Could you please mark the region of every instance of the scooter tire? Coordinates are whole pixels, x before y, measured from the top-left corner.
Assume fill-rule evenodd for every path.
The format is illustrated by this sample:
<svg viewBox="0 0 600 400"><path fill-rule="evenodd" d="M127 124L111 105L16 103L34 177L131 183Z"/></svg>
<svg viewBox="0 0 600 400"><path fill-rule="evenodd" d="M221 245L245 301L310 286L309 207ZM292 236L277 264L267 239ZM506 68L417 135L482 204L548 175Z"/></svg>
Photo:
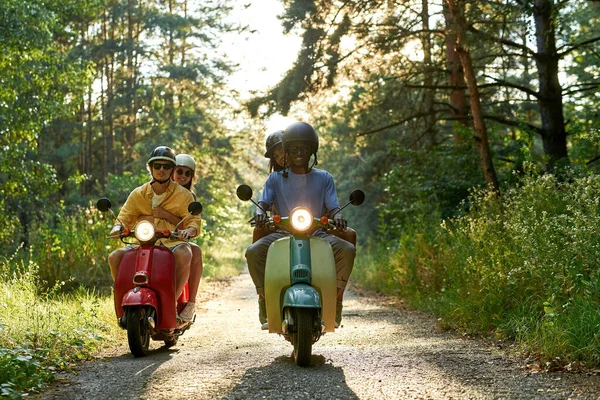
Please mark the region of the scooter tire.
<svg viewBox="0 0 600 400"><path fill-rule="evenodd" d="M141 357L145 356L149 353L150 333L150 326L147 318L148 310L144 307L128 307L126 311L127 331L128 341L131 353L135 357Z"/></svg>
<svg viewBox="0 0 600 400"><path fill-rule="evenodd" d="M305 308L297 308L296 310L295 321L296 329L293 335L293 342L294 350L293 354L296 365L303 367L310 365L313 340L313 316L314 314L311 309Z"/></svg>

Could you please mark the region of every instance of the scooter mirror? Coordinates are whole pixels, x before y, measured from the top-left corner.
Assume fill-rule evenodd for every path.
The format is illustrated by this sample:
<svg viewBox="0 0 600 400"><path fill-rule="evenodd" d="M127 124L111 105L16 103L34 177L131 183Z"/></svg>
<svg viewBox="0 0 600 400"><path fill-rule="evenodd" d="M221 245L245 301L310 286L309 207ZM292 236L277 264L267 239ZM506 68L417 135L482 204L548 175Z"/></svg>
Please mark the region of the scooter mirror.
<svg viewBox="0 0 600 400"><path fill-rule="evenodd" d="M97 209L103 212L105 212L111 209L112 204L110 200L107 198L102 198L98 200L96 205Z"/></svg>
<svg viewBox="0 0 600 400"><path fill-rule="evenodd" d="M349 197L349 201L352 205L357 206L361 205L364 201L365 199L365 193L361 190L359 189L352 191Z"/></svg>
<svg viewBox="0 0 600 400"><path fill-rule="evenodd" d="M202 212L203 208L202 204L199 202L195 201L191 203L190 203L188 207L188 211L193 215L198 215Z"/></svg>
<svg viewBox="0 0 600 400"><path fill-rule="evenodd" d="M243 184L244 185L241 185L237 188L236 193L238 198L243 201L247 201L251 199L253 193L251 188L247 185Z"/></svg>

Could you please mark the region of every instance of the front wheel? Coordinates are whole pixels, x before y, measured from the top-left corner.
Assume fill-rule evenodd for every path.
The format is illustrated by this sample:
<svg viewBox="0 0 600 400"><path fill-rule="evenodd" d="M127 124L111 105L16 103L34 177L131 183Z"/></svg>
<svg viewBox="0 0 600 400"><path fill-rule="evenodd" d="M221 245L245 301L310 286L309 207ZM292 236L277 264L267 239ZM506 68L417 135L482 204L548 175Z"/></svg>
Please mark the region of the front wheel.
<svg viewBox="0 0 600 400"><path fill-rule="evenodd" d="M149 353L150 333L150 327L147 316L148 314L146 307L129 307L126 312L127 330L128 341L131 353L136 357L141 357L146 355Z"/></svg>
<svg viewBox="0 0 600 400"><path fill-rule="evenodd" d="M295 322L296 328L294 335L293 333L294 357L295 361L298 366L307 366L310 364L313 339L312 326L313 328L313 313L311 309L305 308L296 308Z"/></svg>

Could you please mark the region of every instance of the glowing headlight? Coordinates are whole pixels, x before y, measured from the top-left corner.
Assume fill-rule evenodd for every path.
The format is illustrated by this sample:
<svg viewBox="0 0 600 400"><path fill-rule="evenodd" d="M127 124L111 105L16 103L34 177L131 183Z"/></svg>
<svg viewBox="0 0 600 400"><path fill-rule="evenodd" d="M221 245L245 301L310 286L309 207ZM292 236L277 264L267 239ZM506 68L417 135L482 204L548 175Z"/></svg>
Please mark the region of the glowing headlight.
<svg viewBox="0 0 600 400"><path fill-rule="evenodd" d="M291 212L290 219L292 227L297 230L303 231L309 228L313 222L313 218L311 214L307 209L303 208L297 208Z"/></svg>
<svg viewBox="0 0 600 400"><path fill-rule="evenodd" d="M154 225L147 221L142 221L136 226L135 231L135 237L141 242L145 242L150 240L154 237L155 231Z"/></svg>

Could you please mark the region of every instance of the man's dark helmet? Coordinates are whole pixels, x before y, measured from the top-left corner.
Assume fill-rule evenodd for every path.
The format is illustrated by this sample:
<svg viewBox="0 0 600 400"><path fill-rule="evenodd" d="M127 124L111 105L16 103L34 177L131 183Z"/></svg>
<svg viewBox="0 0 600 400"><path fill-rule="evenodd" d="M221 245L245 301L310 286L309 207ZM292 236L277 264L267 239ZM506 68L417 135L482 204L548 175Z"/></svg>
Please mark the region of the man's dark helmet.
<svg viewBox="0 0 600 400"><path fill-rule="evenodd" d="M285 150L289 142L300 141L310 142L311 146L311 152L314 153L318 152L319 142L318 136L315 130L310 124L303 122L297 122L293 123L286 128L283 134L283 145Z"/></svg>
<svg viewBox="0 0 600 400"><path fill-rule="evenodd" d="M276 145L281 144L283 141L283 131L279 130L268 135L265 145L266 151L264 156L268 158L272 158L273 156L273 151Z"/></svg>
<svg viewBox="0 0 600 400"><path fill-rule="evenodd" d="M174 151L170 148L166 146L159 146L153 150L147 162L149 164L154 161L160 160L169 161L176 165L176 155Z"/></svg>

